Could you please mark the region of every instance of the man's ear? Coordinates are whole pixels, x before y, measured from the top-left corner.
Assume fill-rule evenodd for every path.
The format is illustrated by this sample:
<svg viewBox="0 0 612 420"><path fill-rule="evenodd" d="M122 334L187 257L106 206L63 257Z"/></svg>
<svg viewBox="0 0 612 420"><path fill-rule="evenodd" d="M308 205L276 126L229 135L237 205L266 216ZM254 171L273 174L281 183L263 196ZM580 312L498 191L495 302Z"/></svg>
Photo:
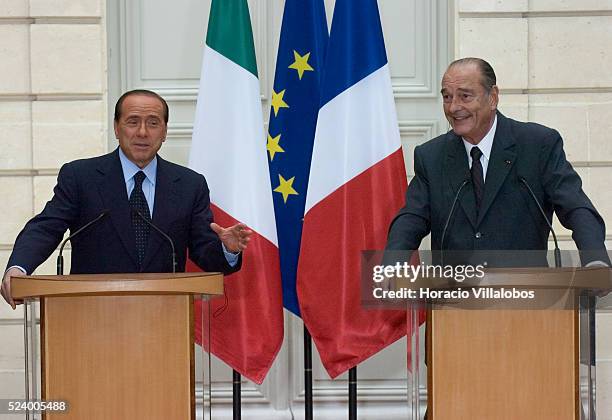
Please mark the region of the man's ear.
<svg viewBox="0 0 612 420"><path fill-rule="evenodd" d="M162 142L166 142L165 141L167 137L167 124L164 124L164 129L162 137Z"/></svg>
<svg viewBox="0 0 612 420"><path fill-rule="evenodd" d="M118 125L117 121L114 121L114 131L116 139L120 138L119 137L118 132Z"/></svg>
<svg viewBox="0 0 612 420"><path fill-rule="evenodd" d="M497 107L499 99L499 90L496 84L491 89L490 95L489 95L491 103L491 109L497 109Z"/></svg>

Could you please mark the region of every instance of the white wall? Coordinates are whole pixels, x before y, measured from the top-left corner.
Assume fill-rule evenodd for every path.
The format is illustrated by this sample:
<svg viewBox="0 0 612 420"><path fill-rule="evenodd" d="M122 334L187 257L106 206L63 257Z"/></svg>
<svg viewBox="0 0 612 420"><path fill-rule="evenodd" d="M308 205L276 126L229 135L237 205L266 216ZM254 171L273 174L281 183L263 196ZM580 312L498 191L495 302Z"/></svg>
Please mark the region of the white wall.
<svg viewBox="0 0 612 420"><path fill-rule="evenodd" d="M60 164L73 159L101 154L115 147L109 112L122 90L140 87L155 89L167 98L171 107L170 134L161 154L181 164L187 160L209 1L187 0L168 2L157 0L3 0L0 13L0 196L5 197L0 215L0 263L6 262L19 228L49 199ZM555 126L565 138L568 157L583 177L585 188L606 220L612 220L612 147L607 135L612 131L612 0L527 0L503 1L467 0L379 0L408 172L414 146L446 130L438 96L439 80L449 59L473 54L489 60L496 70L502 94L500 108L505 115ZM299 418L303 401L302 376L301 323L287 314L285 344L272 373L261 388L245 382L247 418L288 418L290 404ZM361 418L392 418L393 408L404 410L403 387L404 346L401 342L360 367L360 405ZM283 5L283 0L251 1L250 5L257 51L264 115L267 119ZM22 391L23 335L20 325L21 309L13 311L0 303L0 398L15 397ZM598 315L599 410L603 418L612 409L612 314ZM318 362L314 370L318 418L345 418L345 377L330 382ZM230 371L217 362L214 369L215 395L224 413L229 413ZM573 247L569 233L561 229L564 248ZM50 260L37 272L54 273ZM327 0L329 20L335 1Z"/></svg>
<svg viewBox="0 0 612 420"><path fill-rule="evenodd" d="M3 198L0 210L0 265L4 266L12 248L12 243L23 224L39 210L50 197L58 170L62 163L77 158L100 154L106 150L106 87L107 83L105 2L101 0L5 0L0 7L0 146L0 194ZM23 349L22 307L15 311L2 302L0 309L0 398L15 398L24 396L23 373L24 366ZM38 273L55 273L50 260L39 269Z"/></svg>

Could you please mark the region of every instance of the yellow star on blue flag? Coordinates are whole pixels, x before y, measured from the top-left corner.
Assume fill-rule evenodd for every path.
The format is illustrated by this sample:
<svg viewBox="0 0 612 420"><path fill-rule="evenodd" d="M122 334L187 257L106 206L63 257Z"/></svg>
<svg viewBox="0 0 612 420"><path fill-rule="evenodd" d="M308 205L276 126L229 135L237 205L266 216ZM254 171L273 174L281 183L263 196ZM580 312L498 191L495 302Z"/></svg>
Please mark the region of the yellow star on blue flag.
<svg viewBox="0 0 612 420"><path fill-rule="evenodd" d="M315 131L320 99L319 95L323 66L329 35L325 13L324 0L285 0L283 19L279 43L274 83L271 98L268 138L266 145L276 221L283 288L283 306L299 317L300 312L296 288L296 277L306 196ZM288 180L282 174L291 176Z"/></svg>

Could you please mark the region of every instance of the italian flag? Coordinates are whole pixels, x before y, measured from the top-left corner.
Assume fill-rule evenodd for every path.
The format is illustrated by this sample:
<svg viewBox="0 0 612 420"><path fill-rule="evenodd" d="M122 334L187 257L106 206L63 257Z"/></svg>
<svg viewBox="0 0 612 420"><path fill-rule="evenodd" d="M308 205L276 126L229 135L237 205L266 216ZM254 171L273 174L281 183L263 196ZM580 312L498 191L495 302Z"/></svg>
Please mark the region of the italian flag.
<svg viewBox="0 0 612 420"><path fill-rule="evenodd" d="M243 256L242 270L225 278L225 294L227 299L217 298L213 300L211 324L211 352L246 377L257 383L262 382L281 346L283 335L282 295L280 277L278 245L266 151L266 138L264 129L256 60L247 0L212 0L202 67L189 163L189 167L205 176L210 189L211 204L216 222L225 228L241 221L255 231ZM202 343L201 331L196 329L196 340Z"/></svg>

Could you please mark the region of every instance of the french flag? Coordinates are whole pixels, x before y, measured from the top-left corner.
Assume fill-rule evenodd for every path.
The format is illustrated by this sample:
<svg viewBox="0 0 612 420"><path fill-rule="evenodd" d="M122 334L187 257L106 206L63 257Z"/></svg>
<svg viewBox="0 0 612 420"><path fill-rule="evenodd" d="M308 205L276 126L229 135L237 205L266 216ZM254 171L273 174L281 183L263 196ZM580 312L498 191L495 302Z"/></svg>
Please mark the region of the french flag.
<svg viewBox="0 0 612 420"><path fill-rule="evenodd" d="M378 8L376 0L337 0L331 28L310 172L297 277L297 289L302 317L315 343L327 372L333 378L370 357L406 334L406 311L364 309L361 305L360 274L361 250L384 249L389 222L402 206L407 184L389 70Z"/></svg>

